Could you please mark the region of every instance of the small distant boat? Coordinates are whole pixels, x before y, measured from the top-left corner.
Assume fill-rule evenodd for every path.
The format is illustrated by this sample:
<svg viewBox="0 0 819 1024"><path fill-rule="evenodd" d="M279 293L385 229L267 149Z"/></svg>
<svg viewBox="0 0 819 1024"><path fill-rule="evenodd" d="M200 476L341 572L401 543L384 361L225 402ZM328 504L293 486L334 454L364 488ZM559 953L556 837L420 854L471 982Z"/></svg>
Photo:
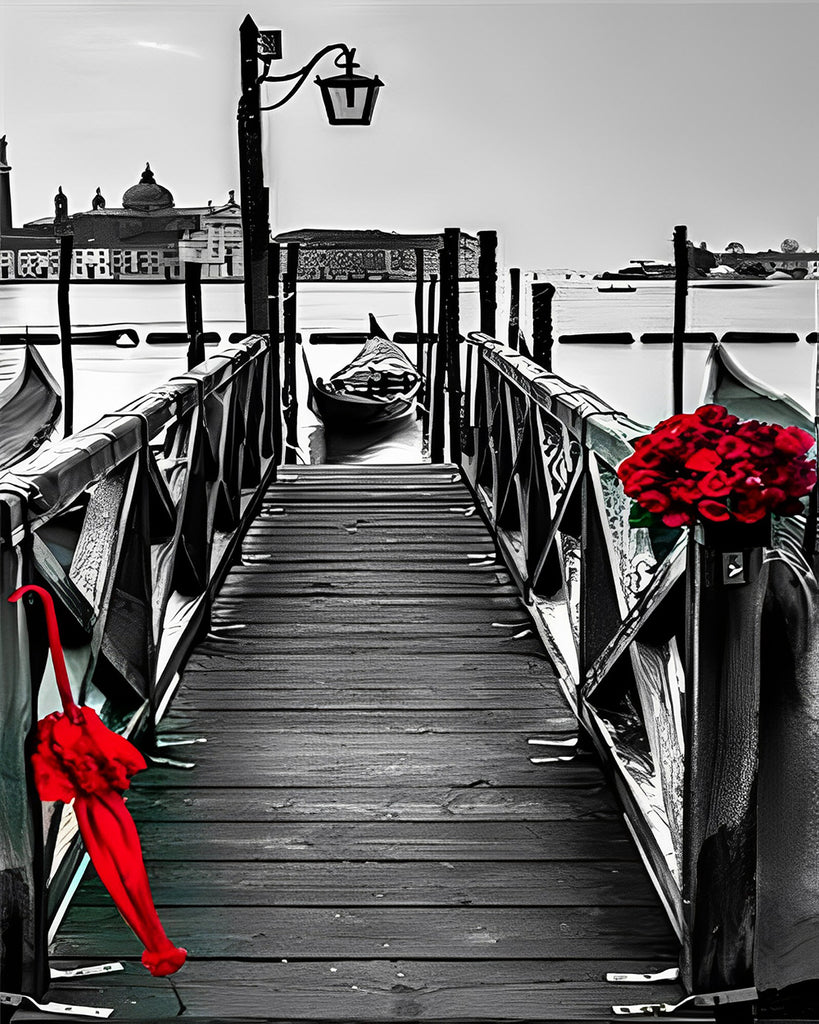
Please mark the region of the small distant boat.
<svg viewBox="0 0 819 1024"><path fill-rule="evenodd" d="M49 438L58 421L63 406L58 386L37 351L31 346L9 347L0 348L0 469L4 469L31 454Z"/></svg>
<svg viewBox="0 0 819 1024"><path fill-rule="evenodd" d="M342 430L356 430L379 424L398 421L412 413L421 383L421 378L412 362L398 346L388 339L371 314L369 335L359 353L344 367L338 371L326 382L319 378L313 379L306 355L304 361L309 383L309 406L325 425Z"/></svg>
<svg viewBox="0 0 819 1024"><path fill-rule="evenodd" d="M610 285L606 287L597 287L598 292L607 292L630 293L636 292L637 290L634 286L630 285L620 286Z"/></svg>
<svg viewBox="0 0 819 1024"><path fill-rule="evenodd" d="M115 345L119 347L136 347L139 343L139 336L135 329L131 328L118 327L104 330L78 331L72 331L72 344L98 344Z"/></svg>

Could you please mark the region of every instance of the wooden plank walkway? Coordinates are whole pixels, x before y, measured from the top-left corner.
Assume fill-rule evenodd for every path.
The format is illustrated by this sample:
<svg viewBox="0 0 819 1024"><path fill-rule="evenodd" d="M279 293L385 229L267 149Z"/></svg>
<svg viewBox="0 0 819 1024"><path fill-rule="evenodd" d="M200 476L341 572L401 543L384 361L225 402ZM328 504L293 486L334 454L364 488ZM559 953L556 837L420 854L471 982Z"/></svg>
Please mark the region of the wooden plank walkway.
<svg viewBox="0 0 819 1024"><path fill-rule="evenodd" d="M677 945L598 766L588 755L546 764L531 764L529 737L565 739L575 730L550 666L467 492L453 467L299 467L282 473L244 543L242 564L232 569L214 609L212 632L192 655L163 733L167 739L206 737L207 743L169 748L169 755L197 762L192 770L155 766L138 779L129 803L141 831L156 901L170 937L191 951L177 984L190 1020L297 1021L608 1021L610 1003L675 998L676 986L614 988L603 981L605 971L658 969L673 965ZM116 1007L116 1017L146 1020L173 1018L179 1009L168 982L150 977L138 963L140 949L95 878L86 878L54 944L58 967L126 958L124 973L62 984L52 998Z"/></svg>

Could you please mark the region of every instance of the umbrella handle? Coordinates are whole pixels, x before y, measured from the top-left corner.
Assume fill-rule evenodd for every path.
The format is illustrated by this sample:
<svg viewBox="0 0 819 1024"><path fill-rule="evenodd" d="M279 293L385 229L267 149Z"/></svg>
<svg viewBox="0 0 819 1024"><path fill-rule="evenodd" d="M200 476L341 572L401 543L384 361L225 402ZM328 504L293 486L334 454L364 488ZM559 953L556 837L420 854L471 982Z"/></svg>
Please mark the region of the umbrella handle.
<svg viewBox="0 0 819 1024"><path fill-rule="evenodd" d="M80 712L73 698L60 639L58 626L54 604L51 594L45 589L37 585L29 584L19 588L8 598L9 602L15 603L27 592L37 593L43 603L46 619L50 650L58 688L61 697L64 710L73 723L80 719Z"/></svg>

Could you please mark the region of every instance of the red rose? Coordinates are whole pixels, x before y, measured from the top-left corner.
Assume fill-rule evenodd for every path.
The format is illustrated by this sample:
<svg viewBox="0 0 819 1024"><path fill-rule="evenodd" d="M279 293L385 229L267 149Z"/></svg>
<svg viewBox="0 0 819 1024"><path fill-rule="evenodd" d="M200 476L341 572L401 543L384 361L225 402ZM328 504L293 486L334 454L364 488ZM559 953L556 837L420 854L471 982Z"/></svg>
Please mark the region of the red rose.
<svg viewBox="0 0 819 1024"><path fill-rule="evenodd" d="M740 438L730 434L726 434L718 441L716 449L721 458L731 461L747 457L749 453L749 447L746 441Z"/></svg>
<svg viewBox="0 0 819 1024"><path fill-rule="evenodd" d="M662 515L662 522L667 526L674 528L692 524L692 517L690 513L682 511L669 511Z"/></svg>
<svg viewBox="0 0 819 1024"><path fill-rule="evenodd" d="M653 489L658 485L663 483L665 479L661 474L648 470L640 469L633 472L624 483L624 489L626 494L631 497L638 498L643 491Z"/></svg>
<svg viewBox="0 0 819 1024"><path fill-rule="evenodd" d="M697 472L707 473L717 468L721 462L720 456L714 451L710 449L700 449L685 462L685 468Z"/></svg>
<svg viewBox="0 0 819 1024"><path fill-rule="evenodd" d="M723 430L731 430L739 421L737 417L728 413L726 408L722 406L713 404L699 407L696 411L695 415L704 423L710 426L719 428Z"/></svg>
<svg viewBox="0 0 819 1024"><path fill-rule="evenodd" d="M731 518L731 514L727 506L720 502L710 499L705 499L699 503L698 508L699 513L705 518L711 521L720 522L727 521Z"/></svg>
<svg viewBox="0 0 819 1024"><path fill-rule="evenodd" d="M689 505L694 504L702 497L702 492L697 484L690 480L680 478L672 482L669 488L669 492L673 500Z"/></svg>
<svg viewBox="0 0 819 1024"><path fill-rule="evenodd" d="M738 521L746 524L757 522L766 517L767 511L763 505L755 508L744 509L738 506L734 512L734 516Z"/></svg>
<svg viewBox="0 0 819 1024"><path fill-rule="evenodd" d="M779 451L789 455L804 455L813 447L815 440L813 436L800 428L793 426L788 426L779 430L774 443L775 448Z"/></svg>
<svg viewBox="0 0 819 1024"><path fill-rule="evenodd" d="M732 491L732 482L726 473L720 470L714 470L703 477L698 483L703 495L714 498L727 496Z"/></svg>
<svg viewBox="0 0 819 1024"><path fill-rule="evenodd" d="M642 492L639 496L638 501L640 505L648 511L654 513L663 513L671 506L671 500L667 494L657 489L650 489Z"/></svg>

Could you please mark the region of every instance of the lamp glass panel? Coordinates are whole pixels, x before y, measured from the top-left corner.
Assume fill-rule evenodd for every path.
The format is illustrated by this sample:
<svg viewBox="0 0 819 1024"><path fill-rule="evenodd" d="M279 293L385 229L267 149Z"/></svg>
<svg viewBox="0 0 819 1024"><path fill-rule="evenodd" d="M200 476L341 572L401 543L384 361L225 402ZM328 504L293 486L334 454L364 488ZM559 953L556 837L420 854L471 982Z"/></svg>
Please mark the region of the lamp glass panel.
<svg viewBox="0 0 819 1024"><path fill-rule="evenodd" d="M360 120L364 115L370 90L370 85L356 88L332 85L327 87L334 113L339 120Z"/></svg>

